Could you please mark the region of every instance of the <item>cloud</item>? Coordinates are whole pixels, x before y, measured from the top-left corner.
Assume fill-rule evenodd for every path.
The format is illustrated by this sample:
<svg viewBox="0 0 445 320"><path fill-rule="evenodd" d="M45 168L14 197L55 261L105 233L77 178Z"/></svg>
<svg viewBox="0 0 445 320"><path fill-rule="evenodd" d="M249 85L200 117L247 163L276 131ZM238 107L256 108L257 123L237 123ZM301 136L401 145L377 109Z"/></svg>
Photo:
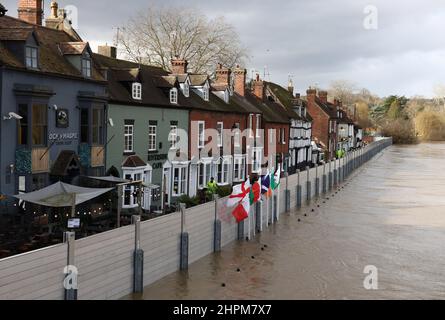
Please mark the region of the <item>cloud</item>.
<svg viewBox="0 0 445 320"><path fill-rule="evenodd" d="M438 38L445 27L445 12L440 1L430 0L408 2L399 0L389 2L381 0L340 0L334 1L322 0L300 1L229 0L223 1L189 0L186 5L196 7L211 18L222 16L236 27L242 40L250 50L251 56L248 69L254 69L263 73L266 65L271 80L286 86L288 75L293 75L295 87L303 93L308 86L316 83L320 86L327 87L331 81L338 79L350 80L380 95L399 94L432 96L434 84L445 82L442 76L445 70L445 44ZM150 5L146 0L119 1L115 0L80 0L71 2L80 9L79 31L86 40L91 40L93 49L99 43L112 43L115 28L124 24L133 15ZM368 5L374 5L378 10L378 30L366 30L363 26L363 21L366 15L363 10ZM185 2L178 0L153 0L151 4L158 4L178 10ZM10 10L9 14L15 14L17 0L3 0L2 3ZM60 5L71 4L61 0Z"/></svg>

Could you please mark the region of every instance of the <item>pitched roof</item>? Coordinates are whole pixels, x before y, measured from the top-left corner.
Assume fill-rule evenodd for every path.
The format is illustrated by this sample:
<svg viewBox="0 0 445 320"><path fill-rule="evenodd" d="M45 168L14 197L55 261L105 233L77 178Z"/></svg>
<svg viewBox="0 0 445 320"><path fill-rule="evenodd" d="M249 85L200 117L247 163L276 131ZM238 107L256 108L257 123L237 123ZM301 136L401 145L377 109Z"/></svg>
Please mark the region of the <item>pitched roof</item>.
<svg viewBox="0 0 445 320"><path fill-rule="evenodd" d="M0 54L0 65L26 70L30 70L24 64L24 59L15 56L8 48L8 41L15 41L10 38L20 38L23 40L26 35L33 32L38 40L39 46L39 70L31 71L49 74L67 76L85 79L80 70L76 69L65 57L60 50L59 44L79 41L64 31L56 30L33 24L8 16L5 16L0 19L0 41L1 45ZM103 81L105 80L93 62L91 80ZM12 36L7 34L13 33Z"/></svg>
<svg viewBox="0 0 445 320"><path fill-rule="evenodd" d="M107 69L110 102L133 105L173 108L173 109L186 108L186 99L180 92L178 95L178 104L171 104L168 93L168 89L173 87L170 81L176 82L175 77L170 77L166 71L158 67L144 65L124 60L116 59L97 54L92 54L100 67ZM142 86L142 96L141 100L132 99L132 93L131 86L134 81L140 82Z"/></svg>
<svg viewBox="0 0 445 320"><path fill-rule="evenodd" d="M59 47L62 54L67 55L81 55L86 49L88 45L88 43L84 42L62 42L64 43L59 43Z"/></svg>
<svg viewBox="0 0 445 320"><path fill-rule="evenodd" d="M143 167L147 166L147 165L140 157L136 155L131 155L133 156L128 156L124 161L122 165L122 167L126 168L130 168Z"/></svg>
<svg viewBox="0 0 445 320"><path fill-rule="evenodd" d="M289 117L295 119L299 119L307 121L313 121L312 117L307 113L306 116L299 116L295 110L296 107L301 106L306 106L306 102L301 99L296 99L291 92L279 85L271 82L266 82L265 84L268 88L278 100L286 109Z"/></svg>
<svg viewBox="0 0 445 320"><path fill-rule="evenodd" d="M190 74L189 77L190 77L191 85L194 86L203 86L208 79L208 77L207 75L197 74Z"/></svg>

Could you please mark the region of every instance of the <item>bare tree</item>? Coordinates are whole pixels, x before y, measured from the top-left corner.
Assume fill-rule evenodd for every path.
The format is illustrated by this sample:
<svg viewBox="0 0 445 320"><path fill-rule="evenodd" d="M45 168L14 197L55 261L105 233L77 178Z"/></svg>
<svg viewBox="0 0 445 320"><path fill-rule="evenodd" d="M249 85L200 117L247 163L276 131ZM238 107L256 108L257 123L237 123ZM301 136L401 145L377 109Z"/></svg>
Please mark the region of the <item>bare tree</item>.
<svg viewBox="0 0 445 320"><path fill-rule="evenodd" d="M345 106L349 106L353 104L354 102L354 94L356 93L357 89L356 84L352 82L345 80L336 80L332 82L331 82L329 90L330 95L335 97L336 98L341 100Z"/></svg>
<svg viewBox="0 0 445 320"><path fill-rule="evenodd" d="M215 68L216 62L232 68L236 63L244 63L247 56L247 50L242 45L238 35L233 26L229 24L222 17L211 20L194 8L166 8L153 6L130 19L120 33L116 41L123 51L126 58L136 62L158 66L170 70L170 59L177 57L188 60L191 71L197 73L211 73Z"/></svg>

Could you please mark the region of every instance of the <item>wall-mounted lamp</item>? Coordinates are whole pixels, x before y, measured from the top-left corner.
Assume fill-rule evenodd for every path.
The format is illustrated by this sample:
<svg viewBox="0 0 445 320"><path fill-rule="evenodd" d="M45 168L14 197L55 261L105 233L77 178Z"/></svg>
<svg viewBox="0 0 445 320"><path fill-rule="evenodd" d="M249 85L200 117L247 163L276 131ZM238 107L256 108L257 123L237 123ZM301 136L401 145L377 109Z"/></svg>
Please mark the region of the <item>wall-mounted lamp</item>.
<svg viewBox="0 0 445 320"><path fill-rule="evenodd" d="M112 118L109 118L108 120L108 124L112 127L114 127L114 122Z"/></svg>
<svg viewBox="0 0 445 320"><path fill-rule="evenodd" d="M15 165L14 164L10 164L9 168L10 166L10 173L13 174L15 170Z"/></svg>
<svg viewBox="0 0 445 320"><path fill-rule="evenodd" d="M55 111L59 110L58 109L58 107L55 103L54 105L49 107L49 109L53 109Z"/></svg>
<svg viewBox="0 0 445 320"><path fill-rule="evenodd" d="M13 112L10 112L8 115L3 117L3 120L13 120L11 119L20 120L24 118L19 115Z"/></svg>

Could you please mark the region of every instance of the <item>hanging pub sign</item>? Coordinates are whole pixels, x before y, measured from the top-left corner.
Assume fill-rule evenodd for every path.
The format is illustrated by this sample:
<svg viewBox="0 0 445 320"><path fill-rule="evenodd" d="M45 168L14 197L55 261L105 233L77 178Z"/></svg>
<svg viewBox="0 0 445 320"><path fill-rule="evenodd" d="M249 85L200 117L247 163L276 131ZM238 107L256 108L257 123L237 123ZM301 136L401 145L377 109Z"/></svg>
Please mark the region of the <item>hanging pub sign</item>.
<svg viewBox="0 0 445 320"><path fill-rule="evenodd" d="M69 126L69 111L66 109L60 109L56 111L56 127L59 128L68 128Z"/></svg>

